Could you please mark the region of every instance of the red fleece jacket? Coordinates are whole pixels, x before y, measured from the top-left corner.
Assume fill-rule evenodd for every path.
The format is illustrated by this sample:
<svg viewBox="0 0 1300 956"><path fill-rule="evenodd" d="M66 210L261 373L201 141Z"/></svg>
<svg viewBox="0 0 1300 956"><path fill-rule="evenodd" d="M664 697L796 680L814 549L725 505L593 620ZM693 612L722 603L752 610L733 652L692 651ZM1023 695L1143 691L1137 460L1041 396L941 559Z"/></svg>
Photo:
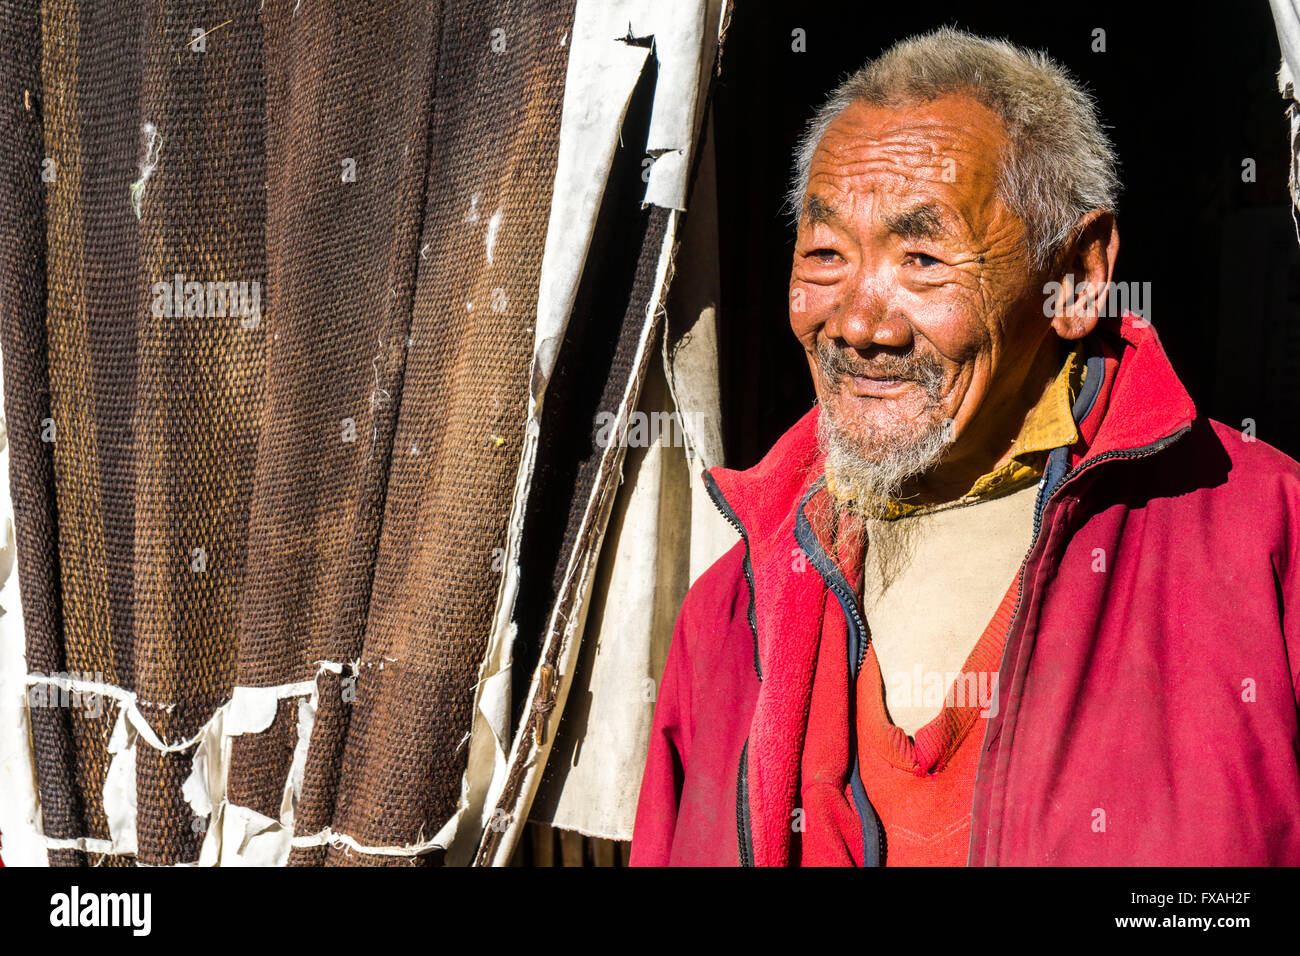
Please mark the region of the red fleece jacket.
<svg viewBox="0 0 1300 956"><path fill-rule="evenodd" d="M1127 316L1105 322L1086 342L1092 394L1078 413L1080 441L1054 455L1040 498L1041 521L1022 568L1023 589L1007 634L999 675L999 706L985 726L971 814L971 865L1300 864L1300 737L1296 731L1300 662L1300 465L1264 443L1198 415L1150 327ZM844 862L843 852L819 860L800 845L801 758L807 745L842 753L840 777L822 790L844 794L850 770L849 749L830 740L806 741L812 681L823 633L851 628L857 599L836 590L836 562L811 553L807 572L791 555L820 549L795 533L807 494L822 476L814 409L785 434L758 465L747 471L711 470L711 492L745 538L696 581L682 606L658 699L633 841L633 865ZM843 800L828 812L867 816Z"/></svg>

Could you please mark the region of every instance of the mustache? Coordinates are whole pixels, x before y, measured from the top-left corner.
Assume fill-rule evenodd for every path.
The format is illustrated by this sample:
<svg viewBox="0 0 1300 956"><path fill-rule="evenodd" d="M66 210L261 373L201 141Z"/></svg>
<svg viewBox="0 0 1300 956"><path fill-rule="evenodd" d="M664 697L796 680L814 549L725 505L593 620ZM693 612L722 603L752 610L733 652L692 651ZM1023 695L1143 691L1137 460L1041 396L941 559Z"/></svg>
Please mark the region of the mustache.
<svg viewBox="0 0 1300 956"><path fill-rule="evenodd" d="M847 376L868 376L876 378L889 378L915 382L923 388L931 401L937 401L943 376L942 364L936 357L913 350L903 355L883 353L869 361L861 360L853 349L841 349L827 340L818 340L816 353L821 371L827 384L832 384Z"/></svg>

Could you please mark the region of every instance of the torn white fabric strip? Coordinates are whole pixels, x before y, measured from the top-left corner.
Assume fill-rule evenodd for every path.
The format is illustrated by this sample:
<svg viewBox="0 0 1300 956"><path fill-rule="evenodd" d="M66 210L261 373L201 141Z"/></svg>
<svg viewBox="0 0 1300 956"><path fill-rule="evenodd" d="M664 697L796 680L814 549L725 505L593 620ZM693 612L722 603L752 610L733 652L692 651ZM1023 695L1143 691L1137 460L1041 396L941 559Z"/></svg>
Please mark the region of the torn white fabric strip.
<svg viewBox="0 0 1300 956"><path fill-rule="evenodd" d="M322 662L314 679L269 687L236 687L230 700L215 713L207 732L193 754L191 774L183 784L183 795L195 813L196 825L206 825L198 863L202 865L282 865L287 861L294 824L294 813L301 794L302 772L319 698L318 676L329 669ZM279 821L228 801L228 777L234 737L264 732L273 722L281 700L298 698L297 738L289 772L284 783Z"/></svg>
<svg viewBox="0 0 1300 956"><path fill-rule="evenodd" d="M111 757L102 795L110 836L108 840L86 837L69 840L39 836L42 849L77 849L108 855L136 855L136 748L141 740L154 749L172 752L194 747L191 775L182 783L182 794L195 814L195 829L205 832L197 865L282 865L287 860L319 696L318 677L323 673L364 666L360 661L345 663L321 661L312 679L265 687L235 686L230 699L216 710L197 735L180 742L164 743L139 713L135 694L115 685L62 675L27 675L23 688L47 686L88 697L94 695L119 702L107 749ZM227 787L232 740L241 735L263 733L271 726L281 700L298 698L297 737L277 821L227 801Z"/></svg>
<svg viewBox="0 0 1300 956"><path fill-rule="evenodd" d="M314 834L292 838L293 847L307 847L330 845L340 849L346 848L365 854L399 857L404 856L417 856L445 848L445 844L438 837L415 844L388 846L362 844L350 835L327 828Z"/></svg>
<svg viewBox="0 0 1300 956"><path fill-rule="evenodd" d="M319 677L325 673L342 674L347 667L353 674L367 666L383 667L391 658L375 663L318 661L316 674L313 679L268 687L236 687L229 702L217 711L193 757L191 774L183 784L183 794L195 813L196 821L207 824L198 863L204 866L283 866L293 846L311 844L294 842L296 811L301 799L309 750L320 698ZM296 740L280 803L278 820L228 800L228 778L233 741L237 736L265 732L274 720L281 700L297 698Z"/></svg>
<svg viewBox="0 0 1300 956"><path fill-rule="evenodd" d="M1292 77L1300 73L1300 8L1294 0L1270 0L1270 6L1277 31L1284 64L1289 65ZM1280 91L1286 93L1285 88Z"/></svg>
<svg viewBox="0 0 1300 956"><path fill-rule="evenodd" d="M636 38L652 37L659 66L648 146L655 161L651 168L645 201L672 210L661 253L654 299L649 305L648 316L662 308L677 227L677 212L684 209L689 180L690 158L708 90L707 72L712 66L726 5L720 0L672 0L668 3L608 4L606 10L628 24L627 33ZM526 755L519 754L519 738L514 742L507 768L526 760L527 771L511 807L501 807L496 800L485 805L481 825L502 832L487 860L480 854L479 861L502 866L511 856L554 740L553 731L540 748L534 744ZM558 638L562 643L555 708L551 716L552 729L562 712L572 679L607 514L616 496L610 494L604 505L605 513L595 517L600 533L585 556L566 570L566 582L575 574L582 594ZM636 395L626 396L619 415L624 419L636 404ZM574 262L575 284L587 251L584 243L581 260ZM530 697L536 695L538 674L531 677ZM546 379L554 365L554 355L547 355ZM556 224L553 218L548 241L548 252ZM554 619L547 632L557 634ZM620 430L626 422L619 420L613 427ZM716 30L706 28L706 24L716 24Z"/></svg>
<svg viewBox="0 0 1300 956"><path fill-rule="evenodd" d="M283 866L287 861L291 848L297 807L301 797L307 756L319 698L316 687L298 699L297 738L279 809L279 819L273 819L250 808L231 803L227 798L224 781L207 792L207 803L218 801L200 857L201 864L215 856L220 866ZM229 766L230 740L238 734L231 732L239 726L232 722L223 736L221 751L225 766Z"/></svg>
<svg viewBox="0 0 1300 956"><path fill-rule="evenodd" d="M245 808L230 809L225 796L230 758L230 742L236 735L262 733L270 727L281 699L299 697L299 739L295 752L296 763L310 733L317 695L316 679L268 687L235 686L230 700L216 711L197 736L191 775L184 781L181 792L195 813L195 827L205 830L198 865L280 865L286 860L296 796L283 802L290 810L271 826L263 825L259 814ZM32 684L49 683L82 693L99 693L119 701L119 707L108 745L110 762L101 796L111 839L94 841L92 852L134 856L138 851L136 828L136 748L140 739L159 750L180 750L177 745L158 746L156 735L147 736L139 731L139 719L131 716L136 697L122 688L91 681L52 678ZM301 792L301 769L296 775L291 769L285 789Z"/></svg>
<svg viewBox="0 0 1300 956"><path fill-rule="evenodd" d="M648 26L655 38L654 53L658 60L658 73L646 150L655 160L650 170L644 204L685 211L691 160L700 112L716 47L716 32L710 37L709 24L719 22L721 0L662 0L654 6Z"/></svg>
<svg viewBox="0 0 1300 956"><path fill-rule="evenodd" d="M1288 182L1292 205L1292 215L1297 234L1300 241L1300 221L1297 217L1297 211L1300 207L1300 99L1297 95L1296 77L1300 75L1300 8L1294 0L1269 0L1278 36L1282 59L1277 78L1279 91L1286 100L1290 129L1290 157Z"/></svg>
<svg viewBox="0 0 1300 956"><path fill-rule="evenodd" d="M205 832L197 866L283 866L291 849L296 810L302 791L307 756L319 698L318 678L323 672L342 673L344 666L356 670L365 665L360 661L345 663L321 661L313 679L266 687L236 686L229 701L216 710L197 737L191 773L182 784L182 793L195 815L195 827ZM112 685L70 678L50 677L30 683L47 683L83 693L96 692L121 702L107 751L112 755L102 798L110 833L110 840L44 841L44 847L77 848L110 855L137 854L135 767L136 746L141 738L154 747L128 716L134 694ZM234 737L265 732L272 724L281 700L297 698L297 738L281 801L279 820L228 801L228 776Z"/></svg>
<svg viewBox="0 0 1300 956"><path fill-rule="evenodd" d="M105 855L131 855L134 851L125 851L117 847L112 841L88 837L70 838L47 838L43 839L45 847L50 850L76 850L84 852Z"/></svg>
<svg viewBox="0 0 1300 956"><path fill-rule="evenodd" d="M530 419L536 416L554 368L573 305L630 98L650 53L648 47L624 42L630 30L633 36L642 36L640 23L647 23L653 0L577 0L572 41L567 67L557 155L557 165L539 283L538 307L530 395Z"/></svg>
<svg viewBox="0 0 1300 956"><path fill-rule="evenodd" d="M716 156L709 124L703 124L704 140L698 147L697 172L691 195L692 211L684 222L666 310L665 331L663 338L663 366L673 404L686 442L686 458L699 470L724 463L721 417L717 327L717 310L720 294Z"/></svg>
<svg viewBox="0 0 1300 956"><path fill-rule="evenodd" d="M75 849L95 854L133 856L137 853L136 822L136 790L135 747L138 735L133 725L128 722L126 708L118 706L107 746L110 759L101 796L109 834L109 839L92 837L66 838L42 837L46 849Z"/></svg>
<svg viewBox="0 0 1300 956"><path fill-rule="evenodd" d="M604 839L629 840L653 716L655 692L680 601L686 591L687 564L682 559L691 529L690 471L682 447L652 427L649 446L630 443L623 466L624 482L619 486L591 590L603 597L589 612L582 631L574 677L562 719L556 723L554 742L528 820ZM668 417L675 412L659 362L651 359L636 415ZM681 433L670 427L672 438Z"/></svg>
<svg viewBox="0 0 1300 956"><path fill-rule="evenodd" d="M712 503L700 478L700 459L691 459L676 427L659 432L648 447L630 447L594 578L592 608L583 628L574 680L528 820L607 840L631 841L659 685L681 602L696 577L740 538ZM651 360L637 413L678 415L659 362ZM684 238L675 256L680 271L673 277L669 309L677 303L688 246Z"/></svg>
<svg viewBox="0 0 1300 956"><path fill-rule="evenodd" d="M194 736L175 741L163 741L140 711L140 706L157 706L139 701L135 693L118 686L65 674L49 674L32 673L27 675L25 681L28 687L49 686L71 695L87 698L101 697L116 700L137 733L154 749L166 752L178 752L187 750L203 740L221 707ZM284 696L297 696L296 688L315 687L315 680L268 687L235 687L231 699L223 708L236 703L241 719L255 723L265 718L267 726L274 715L274 702ZM265 716L269 704L271 717ZM250 732L242 729L239 733Z"/></svg>
<svg viewBox="0 0 1300 956"><path fill-rule="evenodd" d="M536 457L540 410L572 309L628 103L645 65L647 46L626 41L654 37L656 17L664 16L662 3L651 0L578 0L563 105L556 175L541 274L525 443L516 483L501 586L487 653L478 677L469 758L457 811L435 838L448 844L448 864L470 863L481 849L479 835L502 824L498 804L508 769L510 655L514 640L513 611L518 588L518 545ZM692 97L666 90L681 90L690 74L677 54L682 44L673 39L673 64L662 98L657 86L650 125L655 126L654 110L670 110L659 122L660 147L654 151L656 167L668 156L677 156L682 163L677 192L684 198L691 141L707 84L701 83L699 62ZM656 191L647 198L674 210L685 207L669 185L675 181L665 164L658 174ZM667 19L697 24L699 4L691 0ZM689 98L692 109L691 122L671 121L672 105ZM722 0L706 0L707 21L722 22ZM670 248L675 229L674 218L665 236ZM684 26L675 35L689 35L692 29ZM478 824L473 834L467 829L470 819ZM711 53L699 54L711 63ZM698 45L710 46L702 36Z"/></svg>
<svg viewBox="0 0 1300 956"><path fill-rule="evenodd" d="M223 803L219 824L221 836L219 851L219 865L224 867L235 866L283 866L287 860L292 829L286 830L281 821L273 819L249 808L228 803Z"/></svg>
<svg viewBox="0 0 1300 956"><path fill-rule="evenodd" d="M137 815L136 766L135 750L138 732L129 719L128 710L119 707L107 748L110 760L102 793L102 804L107 820L110 837L115 853L134 855L137 851L136 819Z"/></svg>
<svg viewBox="0 0 1300 956"><path fill-rule="evenodd" d="M430 842L447 849L447 865L466 866L476 853L486 808L491 806L504 783L510 730L511 664L516 631L512 618L519 585L519 551L525 513L525 505L538 443L539 421L534 417L526 423L524 447L517 476L504 553L501 560L502 581L498 593L492 628L475 688L466 769L463 774L457 808Z"/></svg>
<svg viewBox="0 0 1300 956"><path fill-rule="evenodd" d="M324 672L328 672L341 675L345 667L350 668L354 673L362 667L362 663L359 659L351 662L333 662L321 660L316 662L318 668L317 675Z"/></svg>

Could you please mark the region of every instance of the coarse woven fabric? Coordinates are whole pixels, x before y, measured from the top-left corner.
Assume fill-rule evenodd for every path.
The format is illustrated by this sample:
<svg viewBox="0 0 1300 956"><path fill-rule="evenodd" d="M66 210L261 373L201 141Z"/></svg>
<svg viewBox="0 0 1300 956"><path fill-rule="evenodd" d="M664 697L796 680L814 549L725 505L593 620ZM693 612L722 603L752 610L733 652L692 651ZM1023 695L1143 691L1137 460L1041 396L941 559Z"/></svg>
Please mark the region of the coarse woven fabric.
<svg viewBox="0 0 1300 956"><path fill-rule="evenodd" d="M42 77L48 265L45 314L52 423L41 434L53 444L58 563L62 592L62 666L66 671L137 693L141 713L165 742L193 735L228 695L233 681L247 510L261 409L263 330L232 315L203 314L156 300L154 282L264 282L264 185L262 41L253 3L227 5L228 22L202 53L185 48L194 27L215 26L201 3L108 7L55 0L42 8ZM138 858L157 865L193 858L202 834L179 790L190 769L186 754L140 747L135 762ZM117 711L109 706L99 718L71 709L76 789L84 813L66 836L111 837L101 794L108 765L106 745ZM43 534L35 543L19 518L20 547L47 548ZM39 671L33 641L29 638L29 666ZM143 196L133 196L128 185L143 179ZM57 833L43 800L47 835ZM6 402L21 401L17 387L9 387Z"/></svg>
<svg viewBox="0 0 1300 956"><path fill-rule="evenodd" d="M65 670L64 661L52 444L41 441L42 423L49 419L50 397L46 321L45 185L40 176L45 151L43 139L41 65L42 38L39 0L17 0L0 8L0 49L5 53L6 69L0 71L0 132L7 147L0 151L0 300L0 344L5 356L5 406L11 461L10 491L14 502L18 570L29 668L47 673ZM39 793L47 836L70 839L85 832L84 815L76 782L70 710L34 708L30 714ZM85 863L83 853L58 850L61 862Z"/></svg>
<svg viewBox="0 0 1300 956"><path fill-rule="evenodd" d="M353 675L355 703L322 693L297 823L298 835L309 836L323 821L365 846L407 845L431 838L456 807L465 764L474 688L495 606L500 565L522 437L540 268L554 172L572 6L478 1L450 5L426 46L437 49L436 92L412 154L424 149L430 157L428 184L413 183L408 271L377 295L408 300L392 327L361 341L366 360L363 398L375 411L363 435L382 443L364 459L371 470L361 488L387 488L387 496L361 500L346 517L350 535L345 569L322 649L297 643L298 665L320 659L361 662ZM294 862L406 862L335 847L295 851ZM436 862L432 852L414 862Z"/></svg>
<svg viewBox="0 0 1300 956"><path fill-rule="evenodd" d="M195 737L238 685L268 687L318 678L320 697L295 824L298 835L346 834L356 846L399 848L398 854L366 854L327 844L296 849L290 862L436 862L437 854L400 853L435 834L457 804L475 680L499 586L492 559L503 542L521 443L540 260L548 217L572 3L535 8L519 0L298 3L294 1L104 5L20 0L0 12L6 151L0 200L5 391L29 671L74 673L133 692L141 716L167 744ZM33 735L46 837L107 842L115 837L102 797L117 706L96 715L72 708L33 708ZM196 860L207 824L182 796L194 749L160 750L139 739L135 747L137 861L163 865ZM233 738L228 800L276 817L298 733L295 701L283 700L266 730ZM240 282L261 295L252 313L169 300L175 278L182 282ZM99 862L99 854L57 849L51 863Z"/></svg>

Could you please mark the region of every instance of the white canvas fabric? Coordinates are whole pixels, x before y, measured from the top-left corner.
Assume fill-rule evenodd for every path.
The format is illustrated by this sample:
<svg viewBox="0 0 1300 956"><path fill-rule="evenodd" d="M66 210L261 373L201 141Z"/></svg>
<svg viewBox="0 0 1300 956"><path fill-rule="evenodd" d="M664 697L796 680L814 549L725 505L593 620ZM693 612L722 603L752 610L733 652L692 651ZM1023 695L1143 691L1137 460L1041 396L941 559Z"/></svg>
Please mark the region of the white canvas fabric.
<svg viewBox="0 0 1300 956"><path fill-rule="evenodd" d="M716 322L718 295L716 176L711 142L706 139L667 299L663 363L648 374L638 408L643 433L630 436L649 442L629 449L596 576L573 687L530 819L602 839L630 841L658 688L678 611L690 584L739 538L706 494L702 470L722 463Z"/></svg>
<svg viewBox="0 0 1300 956"><path fill-rule="evenodd" d="M1279 91L1286 101L1290 127L1290 143L1291 155L1289 179L1293 218L1300 207L1300 114L1300 93L1297 89L1296 79L1300 74L1300 5L1294 0L1269 0L1278 34L1282 57L1277 79ZM1300 241L1300 220L1296 222L1297 237Z"/></svg>
<svg viewBox="0 0 1300 956"><path fill-rule="evenodd" d="M535 457L537 418L573 302L599 204L593 200L592 179L604 183L636 76L627 49L653 51L658 67L647 146L651 159L643 205L657 205L670 211L646 318L646 329L633 364L641 369L655 344L655 317L664 309L688 182L724 9L723 0L578 0L560 133L560 154L539 294L539 316L533 375L533 404L513 512L521 524ZM516 527L513 523L496 627L481 677L479 714L485 719L470 737L470 763L462 808L477 817L484 836L474 857L466 859L463 839L453 839L447 861L503 866L509 862L533 803L557 736L516 733L508 756L502 762L500 729L508 725L502 694L508 692L509 648L514 635L508 612L517 591ZM574 554L565 573L565 587L580 596L561 622L551 621L543 657L555 652L558 668L545 679L554 681L553 727L564 712L578 664L608 517L615 499L598 486L592 501L591 543ZM620 423L638 407L642 378L635 374L619 408ZM502 798L511 768L519 768L522 779L509 798ZM528 699L536 699L543 678L540 670L529 676ZM654 39L648 46L630 42ZM488 732L495 743L488 751Z"/></svg>

